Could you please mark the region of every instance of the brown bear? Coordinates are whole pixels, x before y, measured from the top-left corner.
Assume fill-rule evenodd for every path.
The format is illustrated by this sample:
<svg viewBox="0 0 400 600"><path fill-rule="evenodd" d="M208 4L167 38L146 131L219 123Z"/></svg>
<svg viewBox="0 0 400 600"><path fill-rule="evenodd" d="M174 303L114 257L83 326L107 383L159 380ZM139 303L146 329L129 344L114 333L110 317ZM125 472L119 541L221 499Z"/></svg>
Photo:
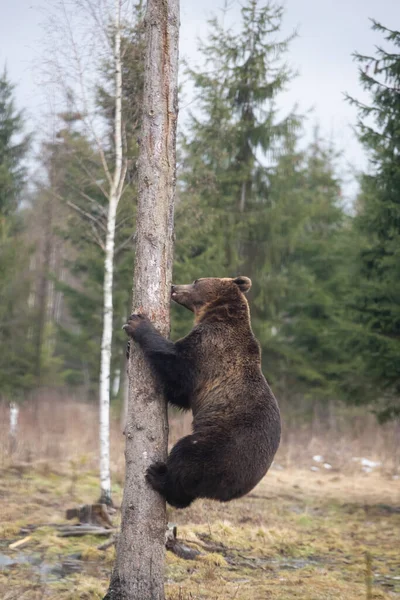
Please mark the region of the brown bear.
<svg viewBox="0 0 400 600"><path fill-rule="evenodd" d="M279 409L275 398L261 370L261 356L260 347L251 329L249 306L244 294L251 288L251 280L246 277L232 278L202 278L189 285L172 286L171 299L195 313L195 324L190 333L175 343L161 336L144 314L132 314L124 327L127 333L140 346L161 384L170 403L183 409L191 409L193 413L193 433L181 439L171 450L166 463L155 463L150 466L146 476L149 483L173 506L180 508L187 507L195 498L209 498L226 501L241 497L250 491L268 471L279 445L281 429Z"/></svg>

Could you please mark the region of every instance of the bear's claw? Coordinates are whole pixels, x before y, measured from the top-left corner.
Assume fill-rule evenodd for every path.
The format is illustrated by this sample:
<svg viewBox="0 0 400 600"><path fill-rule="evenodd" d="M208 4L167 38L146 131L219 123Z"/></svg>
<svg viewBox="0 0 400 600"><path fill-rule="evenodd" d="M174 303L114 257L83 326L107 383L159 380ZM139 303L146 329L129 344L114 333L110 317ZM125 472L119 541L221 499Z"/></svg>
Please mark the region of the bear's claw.
<svg viewBox="0 0 400 600"><path fill-rule="evenodd" d="M149 319L145 316L147 315L136 313L138 314L133 314L128 318L127 323L123 325L122 329L126 332L128 336L133 337L136 330L140 325L140 324Z"/></svg>

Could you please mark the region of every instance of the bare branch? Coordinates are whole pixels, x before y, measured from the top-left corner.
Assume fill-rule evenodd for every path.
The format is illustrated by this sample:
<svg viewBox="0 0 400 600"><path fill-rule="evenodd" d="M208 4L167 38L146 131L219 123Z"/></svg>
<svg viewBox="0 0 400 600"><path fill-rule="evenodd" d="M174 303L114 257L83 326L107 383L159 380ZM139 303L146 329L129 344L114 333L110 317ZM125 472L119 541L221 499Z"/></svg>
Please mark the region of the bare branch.
<svg viewBox="0 0 400 600"><path fill-rule="evenodd" d="M120 175L120 179L118 184L117 191L118 203L122 195L122 193L124 188L124 184L126 176L128 164L128 161L125 159L123 163L122 170L122 171Z"/></svg>
<svg viewBox="0 0 400 600"><path fill-rule="evenodd" d="M136 232L131 235L115 249L115 255L117 255L124 249L132 242L135 243L136 239Z"/></svg>
<svg viewBox="0 0 400 600"><path fill-rule="evenodd" d="M93 121L87 116L90 115L89 104L87 97L87 87L85 84L84 69L82 65L82 60L78 45L76 41L71 23L69 14L66 8L65 0L61 0L60 4L66 28L66 32L68 37L69 43L72 50L77 71L81 97L83 104L84 110L80 112L82 116L82 121L87 129L92 135L98 150L105 175L111 187L113 181L107 162L101 141L93 125Z"/></svg>
<svg viewBox="0 0 400 600"><path fill-rule="evenodd" d="M129 186L128 182L126 185L124 185L123 189L121 191L121 197L123 196L126 190Z"/></svg>
<svg viewBox="0 0 400 600"><path fill-rule="evenodd" d="M78 188L74 186L70 185L69 188L82 197L87 200L93 205L94 205L104 218L108 217L107 216L107 211L105 207L96 200ZM105 231L106 231L106 227L100 220L99 222L99 226Z"/></svg>
<svg viewBox="0 0 400 600"><path fill-rule="evenodd" d="M105 245L98 232L95 227L95 226L92 222L90 223L91 227L93 236L93 242L94 240L105 253Z"/></svg>
<svg viewBox="0 0 400 600"><path fill-rule="evenodd" d="M116 224L116 228L115 226L116 231L120 229L131 217L126 217L124 218Z"/></svg>
<svg viewBox="0 0 400 600"><path fill-rule="evenodd" d="M93 223L100 227L105 231L105 228L103 224L93 215L92 215L83 209L72 202L71 201L67 201L67 205L74 209L74 210L82 215Z"/></svg>
<svg viewBox="0 0 400 600"><path fill-rule="evenodd" d="M86 166L84 163L80 163L81 167L90 178L92 183L98 187L103 194L108 201L110 193L106 191L98 180L94 177L90 171Z"/></svg>

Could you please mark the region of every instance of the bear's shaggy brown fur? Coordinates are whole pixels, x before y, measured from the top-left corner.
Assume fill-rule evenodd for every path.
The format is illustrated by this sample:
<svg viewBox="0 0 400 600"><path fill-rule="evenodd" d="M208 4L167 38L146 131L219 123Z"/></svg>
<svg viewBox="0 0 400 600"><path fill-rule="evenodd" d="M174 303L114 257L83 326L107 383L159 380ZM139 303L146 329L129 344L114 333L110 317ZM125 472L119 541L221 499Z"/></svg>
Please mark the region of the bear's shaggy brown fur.
<svg viewBox="0 0 400 600"><path fill-rule="evenodd" d="M244 294L250 289L251 281L246 276L234 278L202 278L189 285L172 286L171 298L195 313L195 324L189 335L175 343L162 337L144 315L132 314L125 326L127 334L140 345L156 376L163 385L167 400L174 405L193 411L193 433L180 440L171 451L166 463L155 463L148 468L147 477L150 484L165 497L169 504L178 507L187 507L195 498L204 497L225 501L243 496L256 485L269 469L279 444L281 427L278 405L261 371L261 355L259 345L251 329L249 307Z"/></svg>

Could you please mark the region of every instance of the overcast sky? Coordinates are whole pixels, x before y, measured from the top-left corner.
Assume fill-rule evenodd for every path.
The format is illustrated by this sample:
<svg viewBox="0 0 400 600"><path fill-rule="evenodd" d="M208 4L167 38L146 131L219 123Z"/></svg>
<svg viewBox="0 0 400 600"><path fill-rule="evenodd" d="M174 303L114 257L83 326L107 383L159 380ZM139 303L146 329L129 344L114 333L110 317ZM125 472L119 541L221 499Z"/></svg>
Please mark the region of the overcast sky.
<svg viewBox="0 0 400 600"><path fill-rule="evenodd" d="M359 168L365 164L363 153L351 130L357 116L355 110L342 99L345 91L359 98L365 98L358 84L357 68L350 55L356 50L364 54L373 54L375 45L382 42L381 35L371 30L369 18L374 18L389 28L400 29L400 0L286 0L283 34L287 34L296 29L299 35L291 44L287 60L299 74L281 100L282 108L290 109L296 103L302 112L312 107L314 111L306 127L310 132L316 120L320 125L323 136L333 140L344 153L343 166ZM17 84L17 100L20 108L27 109L32 129L36 126L38 113L45 107L40 86L35 80L37 73L32 67L35 56L40 56L43 36L41 25L43 13L39 10L45 1L13 0L0 0L2 6L0 26L0 66L6 62L10 79ZM196 37L205 35L207 28L207 19L223 5L223 0L181 0L181 55L195 63L197 50ZM234 22L240 10L241 1L233 0L230 4L229 19ZM348 193L354 192L354 186L347 186ZM185 106L180 112L184 118Z"/></svg>

